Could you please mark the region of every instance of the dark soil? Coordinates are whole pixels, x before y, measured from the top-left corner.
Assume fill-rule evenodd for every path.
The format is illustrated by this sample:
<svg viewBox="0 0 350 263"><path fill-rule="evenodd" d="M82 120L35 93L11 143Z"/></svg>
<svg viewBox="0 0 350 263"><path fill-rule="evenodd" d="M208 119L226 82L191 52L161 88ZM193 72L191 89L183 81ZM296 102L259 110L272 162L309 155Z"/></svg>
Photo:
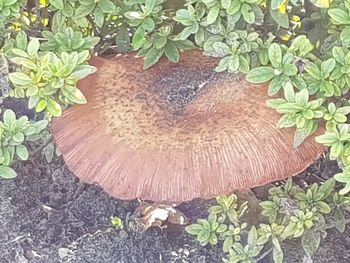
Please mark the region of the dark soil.
<svg viewBox="0 0 350 263"><path fill-rule="evenodd" d="M126 221L128 213L132 213L138 205L138 200L124 201L110 197L95 185L88 185L79 181L67 168L61 158L56 158L53 163L47 164L40 156L25 163L18 163L14 166L18 173L18 177L14 180L0 180L0 263L143 263L174 262L205 263L220 263L223 256L219 246L215 247L209 246L201 247L194 238L185 233L183 227L171 226L167 229L161 230L157 228L141 233L128 228L118 230L110 224L110 216L118 216ZM331 230L315 256L313 261L318 263L327 262L345 263L350 262L350 229L348 226L344 234ZM308 182L319 181L332 175L338 171L338 165L325 159L318 161L294 180L301 184ZM192 222L199 218L207 217L207 208L212 204L214 200L195 200L181 205L179 209L187 215ZM299 242L288 242L283 245L286 263L303 262L303 253ZM34 113L26 111L24 102L17 100L5 100L1 106L14 109L19 115L28 114L34 119ZM254 190L258 197L263 198L269 186L265 186ZM273 262L271 258L266 258L260 262Z"/></svg>

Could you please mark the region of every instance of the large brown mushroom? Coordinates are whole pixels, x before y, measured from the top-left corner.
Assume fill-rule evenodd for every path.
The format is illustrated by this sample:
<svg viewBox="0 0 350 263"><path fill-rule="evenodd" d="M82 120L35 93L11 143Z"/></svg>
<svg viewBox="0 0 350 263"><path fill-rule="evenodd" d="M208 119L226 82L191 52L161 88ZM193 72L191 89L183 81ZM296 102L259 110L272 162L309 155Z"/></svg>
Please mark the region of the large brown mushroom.
<svg viewBox="0 0 350 263"><path fill-rule="evenodd" d="M164 59L149 70L142 70L143 60L132 55L123 55L109 60L94 56L91 62L99 71L79 82L79 87L87 98L88 104L70 107L62 117L53 121L52 130L57 143L69 168L85 182L96 183L113 196L124 199L141 198L146 200L180 202L199 197L207 198L229 193L236 189L249 188L294 175L302 171L316 159L325 150L310 137L298 148L292 147L294 129L276 129L277 120L282 116L266 106L267 92L267 85L251 85L244 80L244 76L225 73L215 73L213 69L217 65L217 60L205 57L198 51L181 53L181 63L175 64Z"/></svg>

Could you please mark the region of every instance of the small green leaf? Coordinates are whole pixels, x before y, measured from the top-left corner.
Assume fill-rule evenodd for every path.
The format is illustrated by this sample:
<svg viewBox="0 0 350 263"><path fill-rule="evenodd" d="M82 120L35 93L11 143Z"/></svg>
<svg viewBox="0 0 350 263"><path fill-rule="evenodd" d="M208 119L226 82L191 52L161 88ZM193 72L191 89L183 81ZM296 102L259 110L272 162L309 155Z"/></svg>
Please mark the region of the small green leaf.
<svg viewBox="0 0 350 263"><path fill-rule="evenodd" d="M333 8L328 10L328 14L331 18L332 23L333 23L336 25L350 24L350 20L349 15L347 12L342 9L337 8Z"/></svg>
<svg viewBox="0 0 350 263"><path fill-rule="evenodd" d="M317 80L321 80L321 72L317 65L313 64L315 63L310 63L305 66L305 70L309 75L310 73L310 76Z"/></svg>
<svg viewBox="0 0 350 263"><path fill-rule="evenodd" d="M219 6L215 6L211 8L208 14L207 19L207 23L208 25L213 24L216 20L218 18L220 9Z"/></svg>
<svg viewBox="0 0 350 263"><path fill-rule="evenodd" d="M29 155L27 148L23 145L19 145L17 146L16 147L16 152L17 156L21 159L20 160L26 161L28 159Z"/></svg>
<svg viewBox="0 0 350 263"><path fill-rule="evenodd" d="M21 31L17 33L16 38L16 46L20 49L24 51L27 49L27 44L28 42L26 33L23 31Z"/></svg>
<svg viewBox="0 0 350 263"><path fill-rule="evenodd" d="M95 4L91 5L80 5L75 11L75 17L77 18L81 18L86 16L90 14L95 8Z"/></svg>
<svg viewBox="0 0 350 263"><path fill-rule="evenodd" d="M111 13L115 11L115 5L109 0L99 0L99 4L98 4L100 8L101 8L104 13Z"/></svg>
<svg viewBox="0 0 350 263"><path fill-rule="evenodd" d="M162 56L165 50L161 49L160 50L153 47L148 51L144 61L144 69L148 69L149 68L159 61L159 60Z"/></svg>
<svg viewBox="0 0 350 263"><path fill-rule="evenodd" d="M283 14L278 11L279 10L274 10L270 9L270 12L271 16L276 23L280 26L287 29L289 28L289 19L288 14L287 12Z"/></svg>
<svg viewBox="0 0 350 263"><path fill-rule="evenodd" d="M67 85L62 89L62 91L63 95L67 97L71 102L78 104L83 104L87 103L87 101L83 93L77 88L73 86Z"/></svg>
<svg viewBox="0 0 350 263"><path fill-rule="evenodd" d="M9 74L9 78L13 84L23 86L28 85L33 83L32 79L27 75L21 72L14 72Z"/></svg>
<svg viewBox="0 0 350 263"><path fill-rule="evenodd" d="M9 126L11 126L16 120L16 116L14 112L12 110L8 109L4 112L4 114L3 119L5 124Z"/></svg>
<svg viewBox="0 0 350 263"><path fill-rule="evenodd" d="M0 165L0 178L8 179L12 179L16 177L17 175L15 171L11 168L7 166Z"/></svg>
<svg viewBox="0 0 350 263"><path fill-rule="evenodd" d="M310 256L313 256L314 254L318 249L320 244L321 238L320 232L314 231L311 230L310 232L309 230L305 232L301 239L302 245L303 248L306 254Z"/></svg>
<svg viewBox="0 0 350 263"><path fill-rule="evenodd" d="M253 24L255 21L255 14L253 10L250 5L249 5L245 3L243 3L241 7L241 12L244 19L248 24Z"/></svg>
<svg viewBox="0 0 350 263"><path fill-rule="evenodd" d="M198 234L197 239L199 242L204 242L208 241L211 235L211 232L209 231L210 230L205 229L201 230Z"/></svg>
<svg viewBox="0 0 350 263"><path fill-rule="evenodd" d="M281 65L282 61L282 51L279 45L280 44L274 43L269 47L268 52L269 58L273 67L275 68L279 68L283 65Z"/></svg>
<svg viewBox="0 0 350 263"><path fill-rule="evenodd" d="M49 3L56 8L60 10L64 8L64 5L63 0L50 0Z"/></svg>
<svg viewBox="0 0 350 263"><path fill-rule="evenodd" d="M55 117L60 117L62 114L62 108L57 102L52 99L47 99L47 108L50 113Z"/></svg>
<svg viewBox="0 0 350 263"><path fill-rule="evenodd" d="M262 66L263 67L258 67L251 70L246 76L247 81L251 82L252 83L264 83L270 80L275 76L274 71L274 69L270 67Z"/></svg>
<svg viewBox="0 0 350 263"><path fill-rule="evenodd" d="M29 56L36 56L40 46L40 44L39 40L35 38L35 39L30 40L30 41L27 48L27 52Z"/></svg>
<svg viewBox="0 0 350 263"><path fill-rule="evenodd" d="M98 6L97 6L94 11L94 20L97 26L101 28L102 26L103 28L104 20L104 15L102 9ZM117 36L117 38L119 34L118 32Z"/></svg>
<svg viewBox="0 0 350 263"><path fill-rule="evenodd" d="M171 61L175 63L179 62L179 52L176 46L173 42L169 41L168 41L165 47L165 54L167 58Z"/></svg>

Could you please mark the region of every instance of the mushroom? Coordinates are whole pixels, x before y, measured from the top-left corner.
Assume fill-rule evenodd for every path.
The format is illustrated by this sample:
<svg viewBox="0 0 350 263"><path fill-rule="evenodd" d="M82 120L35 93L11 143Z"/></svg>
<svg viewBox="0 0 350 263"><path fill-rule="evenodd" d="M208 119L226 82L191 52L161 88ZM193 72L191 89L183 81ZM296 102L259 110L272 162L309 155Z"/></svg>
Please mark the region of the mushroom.
<svg viewBox="0 0 350 263"><path fill-rule="evenodd" d="M202 56L201 51L195 50L181 53L181 63L175 64L164 59L149 70L143 71L143 60L131 54L118 56L112 59L93 57L90 62L98 71L79 82L78 86L87 98L88 104L74 106L66 110L63 117L54 119L52 125L52 132L70 170L85 182L96 183L113 196L123 199L141 198L145 200L164 201L178 203L196 198L208 198L232 192L233 190L250 188L295 175L302 171L323 153L324 147L316 143L311 136L298 149L292 146L294 130L275 128L280 114L267 107L267 85L254 85L247 83L242 75L213 72L218 60Z"/></svg>

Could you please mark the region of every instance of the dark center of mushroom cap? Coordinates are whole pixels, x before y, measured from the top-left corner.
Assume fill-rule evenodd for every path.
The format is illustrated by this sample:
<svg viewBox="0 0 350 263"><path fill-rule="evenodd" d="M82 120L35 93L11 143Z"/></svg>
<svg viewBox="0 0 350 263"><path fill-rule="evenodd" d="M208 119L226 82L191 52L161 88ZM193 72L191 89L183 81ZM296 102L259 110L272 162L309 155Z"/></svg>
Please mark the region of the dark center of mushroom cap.
<svg viewBox="0 0 350 263"><path fill-rule="evenodd" d="M161 68L144 71L135 69L132 64L117 76L115 72L121 70L115 68L115 64L112 60L110 64L106 64L98 70L105 72L104 76L111 76L111 79L99 79L98 83L103 87L96 89L96 97L105 105L102 118L108 123L107 130L117 141L128 141L132 145L139 145L162 144L172 148L177 147L181 148L198 143L202 144L211 143L215 140L223 140L220 136L213 136L213 134L232 132L232 125L241 130L242 124L249 116L242 116L242 103L235 104L239 101L244 101L247 93L242 76L228 73L218 73L214 72L215 63L203 63L198 65L176 64L168 64ZM225 142L217 141L218 145ZM125 60L126 65L130 60Z"/></svg>

